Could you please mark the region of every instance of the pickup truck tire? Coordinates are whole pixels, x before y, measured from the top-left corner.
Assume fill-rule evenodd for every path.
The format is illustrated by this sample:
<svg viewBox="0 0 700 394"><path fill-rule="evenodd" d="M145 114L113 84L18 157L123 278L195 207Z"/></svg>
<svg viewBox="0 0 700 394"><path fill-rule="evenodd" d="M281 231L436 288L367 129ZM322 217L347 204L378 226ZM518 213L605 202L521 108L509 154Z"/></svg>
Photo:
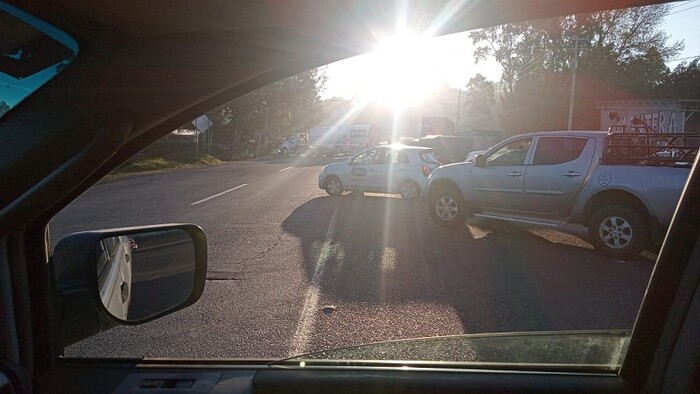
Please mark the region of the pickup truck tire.
<svg viewBox="0 0 700 394"><path fill-rule="evenodd" d="M618 205L609 205L598 209L592 214L588 229L590 239L595 249L609 256L622 259L633 258L637 256L647 244L650 237L649 228L644 214L637 209L631 207Z"/></svg>
<svg viewBox="0 0 700 394"><path fill-rule="evenodd" d="M342 182L336 175L331 175L325 180L324 187L327 193L331 196L337 196L341 195L344 189L343 188Z"/></svg>
<svg viewBox="0 0 700 394"><path fill-rule="evenodd" d="M447 227L456 227L464 224L466 207L465 203L460 192L451 187L442 187L430 193L429 198L429 212L434 222L439 225Z"/></svg>

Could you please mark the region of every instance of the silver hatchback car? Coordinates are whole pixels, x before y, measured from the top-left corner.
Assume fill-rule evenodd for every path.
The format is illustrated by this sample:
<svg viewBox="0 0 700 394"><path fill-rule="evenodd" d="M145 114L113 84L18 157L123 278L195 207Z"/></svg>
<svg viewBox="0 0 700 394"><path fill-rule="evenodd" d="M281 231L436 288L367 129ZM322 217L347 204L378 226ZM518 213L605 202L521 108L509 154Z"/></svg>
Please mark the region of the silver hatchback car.
<svg viewBox="0 0 700 394"><path fill-rule="evenodd" d="M361 192L398 193L405 199L412 199L420 196L426 185L428 177L432 171L440 165L439 161L431 148L397 145L389 145L369 148L342 162L335 163L325 166L319 175L318 186L332 196L340 195L344 191Z"/></svg>

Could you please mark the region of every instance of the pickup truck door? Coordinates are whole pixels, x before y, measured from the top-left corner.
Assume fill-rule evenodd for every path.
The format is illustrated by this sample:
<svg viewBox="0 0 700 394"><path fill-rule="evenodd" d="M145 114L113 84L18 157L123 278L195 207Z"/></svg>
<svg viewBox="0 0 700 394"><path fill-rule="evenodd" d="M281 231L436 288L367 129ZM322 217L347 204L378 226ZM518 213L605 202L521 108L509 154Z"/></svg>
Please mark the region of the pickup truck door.
<svg viewBox="0 0 700 394"><path fill-rule="evenodd" d="M592 164L592 159L595 152L596 142L595 138L564 136L566 137L538 137L535 144L532 162L528 167L525 177L525 210L542 214L555 214L567 212L574 204L588 172Z"/></svg>
<svg viewBox="0 0 700 394"><path fill-rule="evenodd" d="M523 193L525 173L527 168L525 164L533 141L532 137L513 140L499 148L487 156L484 166L474 166L468 181L469 194L466 199L475 207L486 209L509 210L522 210L524 204Z"/></svg>

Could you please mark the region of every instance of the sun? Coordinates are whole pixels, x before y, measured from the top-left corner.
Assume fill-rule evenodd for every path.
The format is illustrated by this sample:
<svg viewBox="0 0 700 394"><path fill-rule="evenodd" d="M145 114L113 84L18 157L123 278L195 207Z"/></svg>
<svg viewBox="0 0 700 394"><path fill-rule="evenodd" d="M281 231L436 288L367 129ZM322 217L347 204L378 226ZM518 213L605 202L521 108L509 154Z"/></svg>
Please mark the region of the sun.
<svg viewBox="0 0 700 394"><path fill-rule="evenodd" d="M439 63L442 59L434 54L428 37L406 33L385 38L380 41L373 52L365 55L362 84L358 87L359 99L368 102L377 102L395 107L401 108L418 102L436 91L440 85L441 79Z"/></svg>

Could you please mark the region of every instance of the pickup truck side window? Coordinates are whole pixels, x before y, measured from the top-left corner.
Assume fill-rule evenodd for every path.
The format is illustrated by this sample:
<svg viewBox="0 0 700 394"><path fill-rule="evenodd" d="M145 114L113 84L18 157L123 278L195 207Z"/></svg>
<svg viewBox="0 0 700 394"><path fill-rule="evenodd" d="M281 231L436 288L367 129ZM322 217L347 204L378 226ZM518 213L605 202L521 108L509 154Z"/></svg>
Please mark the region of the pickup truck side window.
<svg viewBox="0 0 700 394"><path fill-rule="evenodd" d="M530 146L532 142L532 138L525 138L513 141L499 149L488 157L486 161L486 165L493 166L506 166L523 165Z"/></svg>
<svg viewBox="0 0 700 394"><path fill-rule="evenodd" d="M583 151L587 142L587 138L565 137L540 137L536 147L535 156L533 161L533 165L552 165L566 163L577 159Z"/></svg>

